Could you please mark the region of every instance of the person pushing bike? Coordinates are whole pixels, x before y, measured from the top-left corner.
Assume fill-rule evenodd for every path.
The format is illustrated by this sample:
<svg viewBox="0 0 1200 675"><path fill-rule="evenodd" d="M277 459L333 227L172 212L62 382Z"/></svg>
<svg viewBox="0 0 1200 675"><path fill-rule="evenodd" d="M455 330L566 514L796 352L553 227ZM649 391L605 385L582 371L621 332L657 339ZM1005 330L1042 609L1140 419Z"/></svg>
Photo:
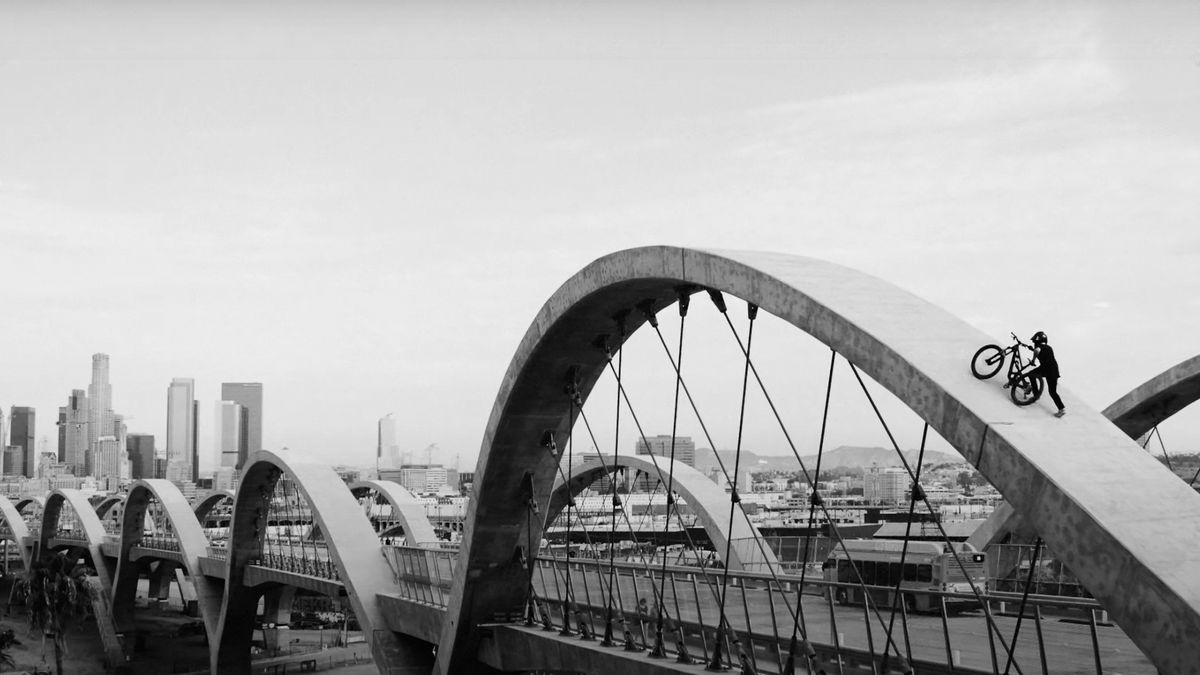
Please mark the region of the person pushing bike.
<svg viewBox="0 0 1200 675"><path fill-rule="evenodd" d="M1060 376L1059 367L1053 349L1048 343L1048 336L1042 331L1038 331L1031 338L1033 345L1033 360L1037 365L1031 369L1020 374L1028 378L1040 377L1045 381L1046 389L1057 408L1055 416L1061 418L1065 413L1065 407L1057 392L1057 382ZM1016 382L1010 382L1010 386L1015 386Z"/></svg>

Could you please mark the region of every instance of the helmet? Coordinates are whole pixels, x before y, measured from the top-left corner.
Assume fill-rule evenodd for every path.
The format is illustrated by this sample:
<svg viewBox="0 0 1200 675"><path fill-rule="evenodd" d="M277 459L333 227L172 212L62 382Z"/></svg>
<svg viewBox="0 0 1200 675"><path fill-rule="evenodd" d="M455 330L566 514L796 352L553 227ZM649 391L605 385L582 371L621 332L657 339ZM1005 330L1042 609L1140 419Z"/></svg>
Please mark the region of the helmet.
<svg viewBox="0 0 1200 675"><path fill-rule="evenodd" d="M1033 335L1031 339L1034 344L1043 344L1048 342L1047 336L1043 331L1038 331Z"/></svg>

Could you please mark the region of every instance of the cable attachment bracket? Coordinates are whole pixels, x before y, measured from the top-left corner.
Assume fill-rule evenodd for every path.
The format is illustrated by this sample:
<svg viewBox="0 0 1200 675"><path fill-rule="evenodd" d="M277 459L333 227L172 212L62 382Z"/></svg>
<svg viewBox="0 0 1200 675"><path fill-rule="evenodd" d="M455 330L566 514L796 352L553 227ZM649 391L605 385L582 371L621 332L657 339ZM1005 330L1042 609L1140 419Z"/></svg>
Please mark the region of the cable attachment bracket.
<svg viewBox="0 0 1200 675"><path fill-rule="evenodd" d="M754 321L757 316L759 307L755 304L751 303L747 303L747 313L749 321Z"/></svg>
<svg viewBox="0 0 1200 675"><path fill-rule="evenodd" d="M699 287L691 283L674 287L678 297L679 315L686 318L690 303L690 297Z"/></svg>
<svg viewBox="0 0 1200 675"><path fill-rule="evenodd" d="M727 313L727 306L723 295L720 291L713 289L706 289L710 299L721 314Z"/></svg>
<svg viewBox="0 0 1200 675"><path fill-rule="evenodd" d="M654 308L655 300L653 299L647 299L640 302L636 305L637 308L643 315L653 328L657 328L659 324L657 319L656 312Z"/></svg>
<svg viewBox="0 0 1200 675"><path fill-rule="evenodd" d="M544 448L557 460L558 458L558 447L555 440L555 434L554 430L548 429L544 431L540 444Z"/></svg>
<svg viewBox="0 0 1200 675"><path fill-rule="evenodd" d="M820 507L825 503L821 495L818 491L814 489L810 496L809 500L812 505L816 507Z"/></svg>

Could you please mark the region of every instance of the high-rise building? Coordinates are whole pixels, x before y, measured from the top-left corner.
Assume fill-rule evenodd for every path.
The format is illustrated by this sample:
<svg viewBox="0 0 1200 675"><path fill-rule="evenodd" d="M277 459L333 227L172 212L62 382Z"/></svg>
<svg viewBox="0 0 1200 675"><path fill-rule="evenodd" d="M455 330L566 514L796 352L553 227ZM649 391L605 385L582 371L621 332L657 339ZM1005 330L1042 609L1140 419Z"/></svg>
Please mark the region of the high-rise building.
<svg viewBox="0 0 1200 675"><path fill-rule="evenodd" d="M660 457L671 458L673 449L675 461L694 467L695 461L695 444L691 437L673 437L669 435L656 435L637 439L635 447L635 455L654 455ZM642 491L652 490L659 481L659 476L643 473L635 481L635 490ZM660 467L663 473L662 483L666 483L667 465L663 463Z"/></svg>
<svg viewBox="0 0 1200 675"><path fill-rule="evenodd" d="M262 439L263 419L263 383L222 383L221 394L221 400L239 403L245 410L245 418L243 428L243 434L245 438L244 448L239 451L239 456L236 468L241 469L250 453L257 452L263 449Z"/></svg>
<svg viewBox="0 0 1200 675"><path fill-rule="evenodd" d="M35 409L31 407L13 406L10 413L10 440L9 445L22 448L21 457L22 475L31 478L36 477L36 457L35 434L36 420Z"/></svg>
<svg viewBox="0 0 1200 675"><path fill-rule="evenodd" d="M135 480L156 478L155 469L155 438L152 434L132 433L126 436L126 448L130 466L130 478Z"/></svg>
<svg viewBox="0 0 1200 675"><path fill-rule="evenodd" d="M102 488L110 491L118 489L121 483L123 470L122 466L125 454L123 446L119 445L117 437L109 435L98 438L96 448L96 461L97 469L96 476Z"/></svg>
<svg viewBox="0 0 1200 675"><path fill-rule="evenodd" d="M377 458L378 463L387 468L398 468L401 463L399 446L396 441L396 433L395 420L390 413L378 421L378 435Z"/></svg>
<svg viewBox="0 0 1200 675"><path fill-rule="evenodd" d="M95 473L96 467L95 463L96 443L101 437L110 435L114 414L112 408L112 389L109 379L109 358L107 354L97 353L92 356L92 380L88 390L87 397L89 404L87 409L88 421L87 431L88 435L87 454L85 460L85 472L90 475Z"/></svg>
<svg viewBox="0 0 1200 675"><path fill-rule="evenodd" d="M89 418L89 403L85 390L74 389L69 397L67 406L60 408L60 437L62 445L59 461L71 468L74 475L82 477L88 473L87 457L89 448L88 432Z"/></svg>
<svg viewBox="0 0 1200 675"><path fill-rule="evenodd" d="M216 467L237 469L239 465L239 459L244 457L244 453L246 438L245 430L247 417L247 410L239 403L232 401L218 401L216 409L216 425L217 433L215 437L216 445Z"/></svg>
<svg viewBox="0 0 1200 675"><path fill-rule="evenodd" d="M24 454L24 450L21 446L6 445L3 451L3 475L7 477L17 477L25 475Z"/></svg>
<svg viewBox="0 0 1200 675"><path fill-rule="evenodd" d="M647 455L652 454L657 456L670 458L672 454L672 439L674 438L674 460L694 467L695 461L695 445L691 437L674 437L670 435L659 435L642 438L638 438L635 447L636 455Z"/></svg>
<svg viewBox="0 0 1200 675"><path fill-rule="evenodd" d="M194 475L198 468L194 466L196 455L196 404L194 396L194 380L190 378L174 378L168 388L167 433L166 441L167 479L178 483L184 481L194 482Z"/></svg>
<svg viewBox="0 0 1200 675"><path fill-rule="evenodd" d="M901 504L905 502L907 493L911 483L911 478L905 469L897 467L881 467L877 465L864 469L864 499L870 503L891 504Z"/></svg>

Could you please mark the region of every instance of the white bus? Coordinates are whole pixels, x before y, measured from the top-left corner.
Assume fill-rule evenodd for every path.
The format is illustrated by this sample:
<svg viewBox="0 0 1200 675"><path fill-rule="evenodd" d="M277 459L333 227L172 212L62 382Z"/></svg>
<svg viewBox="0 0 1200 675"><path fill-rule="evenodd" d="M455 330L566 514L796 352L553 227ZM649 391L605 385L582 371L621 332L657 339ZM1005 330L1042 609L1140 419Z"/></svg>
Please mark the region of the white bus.
<svg viewBox="0 0 1200 675"><path fill-rule="evenodd" d="M987 589L986 556L967 543L949 544L924 541L909 541L903 565L900 558L905 542L896 540L846 540L844 549L840 544L835 545L823 566L825 580L840 583L830 588L831 597L842 604L862 604L864 600L864 586L873 603L881 607L890 607L896 603L896 586L899 581L899 595L908 611L919 612L940 611L940 598L927 593L933 591L971 594L971 581L981 592ZM948 598L946 602L947 610L956 611L977 608L980 604L973 598Z"/></svg>

